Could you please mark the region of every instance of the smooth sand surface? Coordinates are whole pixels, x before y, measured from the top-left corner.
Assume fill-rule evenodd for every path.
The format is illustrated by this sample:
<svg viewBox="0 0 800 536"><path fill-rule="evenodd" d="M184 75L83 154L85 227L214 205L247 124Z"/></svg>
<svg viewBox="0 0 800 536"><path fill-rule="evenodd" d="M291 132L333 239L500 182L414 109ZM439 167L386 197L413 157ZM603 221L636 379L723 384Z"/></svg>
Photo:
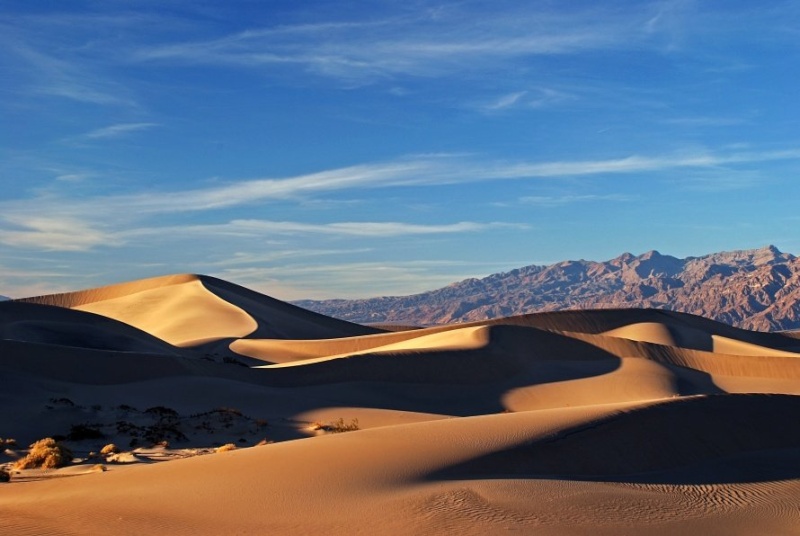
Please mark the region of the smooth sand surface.
<svg viewBox="0 0 800 536"><path fill-rule="evenodd" d="M11 471L11 483L0 484L0 534L379 534L708 535L800 534L800 428L793 423L800 409L800 356L797 339L788 334L747 332L691 315L651 310L607 310L552 313L399 332L384 332L307 312L223 281L203 276L180 275L0 304L0 437L18 440L0 450L0 463L10 467L29 443L46 436L60 435L78 458L64 469ZM108 457L88 456L111 441L123 452Z"/></svg>

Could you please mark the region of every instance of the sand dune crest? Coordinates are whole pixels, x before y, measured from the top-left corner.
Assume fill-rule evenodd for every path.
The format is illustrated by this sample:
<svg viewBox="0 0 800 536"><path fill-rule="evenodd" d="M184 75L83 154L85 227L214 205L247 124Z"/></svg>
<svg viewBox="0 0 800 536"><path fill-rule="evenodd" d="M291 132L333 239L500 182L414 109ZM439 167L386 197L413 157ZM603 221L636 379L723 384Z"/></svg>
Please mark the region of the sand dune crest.
<svg viewBox="0 0 800 536"><path fill-rule="evenodd" d="M323 533L328 534L492 534L509 532L552 535L793 534L800 525L800 434L791 417L800 411L800 346L795 334L750 332L687 314L649 310L566 311L390 333L318 315L216 278L176 275L0 304L0 401L4 414L0 438L0 465L10 467L33 441L49 435L62 438L79 459L63 469L12 471L9 484L0 483L0 532L12 534L145 534ZM110 442L123 448L110 458L89 457Z"/></svg>

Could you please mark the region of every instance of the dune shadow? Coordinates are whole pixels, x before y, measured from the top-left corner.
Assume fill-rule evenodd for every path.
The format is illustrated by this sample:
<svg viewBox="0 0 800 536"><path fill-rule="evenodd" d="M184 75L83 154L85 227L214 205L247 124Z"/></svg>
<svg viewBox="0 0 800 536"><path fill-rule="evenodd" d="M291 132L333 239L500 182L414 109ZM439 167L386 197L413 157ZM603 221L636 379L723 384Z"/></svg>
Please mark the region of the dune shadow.
<svg viewBox="0 0 800 536"><path fill-rule="evenodd" d="M427 474L425 481L492 479L545 479L646 484L711 484L761 482L800 478L800 430L785 419L800 409L800 397L788 395L722 395L679 399L611 415L576 427L566 428L553 435L474 458Z"/></svg>
<svg viewBox="0 0 800 536"><path fill-rule="evenodd" d="M504 411L503 397L508 391L522 387L602 376L619 369L622 361L616 355L588 343L558 334L525 327L502 326L493 328L490 341L483 348L462 350L434 350L369 353L289 367L258 369L253 371L263 375L258 381L263 385L302 391L342 405L466 416Z"/></svg>

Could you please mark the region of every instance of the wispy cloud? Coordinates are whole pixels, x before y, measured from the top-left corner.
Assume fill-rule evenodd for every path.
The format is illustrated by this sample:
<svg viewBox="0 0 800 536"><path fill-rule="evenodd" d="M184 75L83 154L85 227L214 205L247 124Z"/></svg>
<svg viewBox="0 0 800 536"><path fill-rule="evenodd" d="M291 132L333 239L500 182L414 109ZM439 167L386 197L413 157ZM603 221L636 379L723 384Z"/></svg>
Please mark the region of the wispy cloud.
<svg viewBox="0 0 800 536"><path fill-rule="evenodd" d="M519 202L524 204L545 207L556 207L585 202L627 202L632 201L636 198L630 195L618 194L607 194L603 195L589 194L587 195L573 195L551 196L525 196L520 198Z"/></svg>
<svg viewBox="0 0 800 536"><path fill-rule="evenodd" d="M274 250L268 253L241 251L236 251L229 256L221 260L209 263L210 266L221 267L229 267L247 265L261 265L272 264L276 262L285 262L289 260L304 259L318 257L344 255L353 255L365 253L373 251L373 248L363 248L321 249L311 248Z"/></svg>
<svg viewBox="0 0 800 536"><path fill-rule="evenodd" d="M211 64L260 69L273 69L285 66L300 66L322 76L365 82L401 75L431 76L479 67L496 66L497 62L534 56L566 54L587 50L603 49L623 41L626 24L619 20L597 20L591 11L563 13L548 12L538 8L518 10L512 15L501 10L482 11L479 18L468 10L450 9L431 17L429 13L396 15L374 20L292 25L264 28L235 33L219 38L140 48L132 57L137 61L156 61L186 64Z"/></svg>
<svg viewBox="0 0 800 536"><path fill-rule="evenodd" d="M306 233L342 236L383 237L436 234L444 234L472 232L501 227L507 228L518 227L512 224L496 222L488 223L466 222L459 222L454 224L434 225L424 225L399 222L343 222L318 225L294 222L282 222L258 220L239 220L231 222L234 226L244 229L249 229L262 233L287 233L291 234Z"/></svg>
<svg viewBox="0 0 800 536"><path fill-rule="evenodd" d="M633 156L615 159L576 161L530 162L513 163L498 161L482 161L465 157L433 156L411 157L383 163L365 164L281 179L261 179L240 181L222 186L176 192L163 192L105 199L112 204L130 206L140 211L169 212L208 210L280 199L286 199L342 190L444 185L501 180L516 180L655 172L683 168L712 168L725 165L781 160L800 160L800 148L787 150L720 153L707 152L665 156Z"/></svg>
<svg viewBox="0 0 800 536"><path fill-rule="evenodd" d="M82 136L83 138L90 139L103 139L119 137L119 136L130 133L154 128L160 125L156 123L121 123L90 131Z"/></svg>
<svg viewBox="0 0 800 536"><path fill-rule="evenodd" d="M130 107L137 106L128 91L118 83L99 74L73 57L69 60L61 59L36 49L20 40L10 41L6 50L24 64L24 73L19 76L23 79L29 79L31 91L35 94L59 97L75 101L100 105L118 105ZM18 71L23 72L21 66Z"/></svg>
<svg viewBox="0 0 800 536"><path fill-rule="evenodd" d="M513 106L519 102L527 93L527 91L520 91L501 96L493 102L485 106L486 109L492 111L505 109Z"/></svg>
<svg viewBox="0 0 800 536"><path fill-rule="evenodd" d="M800 160L800 147L781 150L714 152L710 151L658 156L632 156L610 159L542 162L515 162L483 160L473 156L426 155L409 157L386 162L351 166L291 177L242 180L218 186L177 191L162 191L69 199L49 197L42 197L26 200L0 201L0 212L8 217L22 217L29 214L45 212L58 217L79 220L87 217L105 221L110 218L141 219L157 214L172 214L205 211L276 201L297 200L338 191L352 190L362 193L366 190L393 187L418 187L515 180L520 181L579 177L625 175L640 173L657 173L678 169L714 170L722 167L771 161Z"/></svg>
<svg viewBox="0 0 800 536"><path fill-rule="evenodd" d="M435 259L426 260L383 262L351 262L316 264L288 264L270 267L259 266L227 269L214 275L284 299L293 300L308 298L322 299L333 298L360 298L381 295L405 295L434 289L479 274L487 274L517 267L522 262L477 262ZM330 284L331 280L336 281L335 289ZM286 281L292 281L292 285L287 285Z"/></svg>
<svg viewBox="0 0 800 536"><path fill-rule="evenodd" d="M729 126L742 124L746 122L743 118L731 117L696 116L690 116L688 117L678 117L665 119L663 122L667 124L691 127L708 127Z"/></svg>
<svg viewBox="0 0 800 536"><path fill-rule="evenodd" d="M541 87L536 89L515 92L503 95L487 104L482 105L482 109L487 112L496 112L511 109L536 109L551 106L566 101L576 99L574 95L561 91L550 88L545 88Z"/></svg>
<svg viewBox="0 0 800 536"><path fill-rule="evenodd" d="M73 218L42 216L23 216L7 215L3 218L12 226L0 229L0 243L15 247L30 248L48 251L86 251L98 246L110 246L118 243L118 239L111 234L95 228L88 222Z"/></svg>
<svg viewBox="0 0 800 536"><path fill-rule="evenodd" d="M626 175L692 168L697 180L683 179L684 187L722 190L752 186L754 177L736 165L783 160L800 160L800 149L790 148L785 150L757 151L705 152L666 156L633 156L616 159L580 161L524 162L483 161L475 157L438 155L409 157L388 162L347 167L287 178L236 181L226 185L180 191L139 193L124 195L68 198L54 193L30 199L0 201L0 243L16 247L46 250L83 251L102 246L116 245L142 237L163 235L169 228L159 221L158 214L177 218L180 214L307 198L344 190L364 191L368 189L395 187L421 187L497 181L551 180L559 178ZM194 233L212 233L219 236L250 236L315 234L328 236L379 237L475 232L509 223L462 222L432 225L392 221L314 223L240 218L226 223L207 225L178 225L174 230L181 236ZM567 195L560 197L528 197L525 202L543 206L592 201L624 201L622 197L611 195Z"/></svg>
<svg viewBox="0 0 800 536"><path fill-rule="evenodd" d="M120 234L126 238L162 235L166 233L181 237L189 235L255 237L279 235L320 235L345 237L382 238L404 236L465 233L501 228L512 229L526 226L511 223L497 222L482 223L478 222L463 222L435 225L398 222L338 222L319 224L289 221L251 220L235 220L222 224L196 225L133 229Z"/></svg>

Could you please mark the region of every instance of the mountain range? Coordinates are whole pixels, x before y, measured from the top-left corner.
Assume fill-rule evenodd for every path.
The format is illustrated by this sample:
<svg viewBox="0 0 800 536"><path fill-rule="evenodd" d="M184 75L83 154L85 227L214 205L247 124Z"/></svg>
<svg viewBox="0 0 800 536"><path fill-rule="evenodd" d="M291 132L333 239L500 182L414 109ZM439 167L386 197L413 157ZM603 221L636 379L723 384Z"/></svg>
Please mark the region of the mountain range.
<svg viewBox="0 0 800 536"><path fill-rule="evenodd" d="M545 266L533 265L481 278L467 279L436 290L408 296L379 297L367 299L300 300L293 304L324 314L357 323L424 325L469 322L537 312L577 309L616 308L655 308L696 314L746 329L775 331L800 329L800 259L773 246L758 249L716 253L698 257L679 258L650 251L638 256L628 253L604 262L582 260L561 262Z"/></svg>

